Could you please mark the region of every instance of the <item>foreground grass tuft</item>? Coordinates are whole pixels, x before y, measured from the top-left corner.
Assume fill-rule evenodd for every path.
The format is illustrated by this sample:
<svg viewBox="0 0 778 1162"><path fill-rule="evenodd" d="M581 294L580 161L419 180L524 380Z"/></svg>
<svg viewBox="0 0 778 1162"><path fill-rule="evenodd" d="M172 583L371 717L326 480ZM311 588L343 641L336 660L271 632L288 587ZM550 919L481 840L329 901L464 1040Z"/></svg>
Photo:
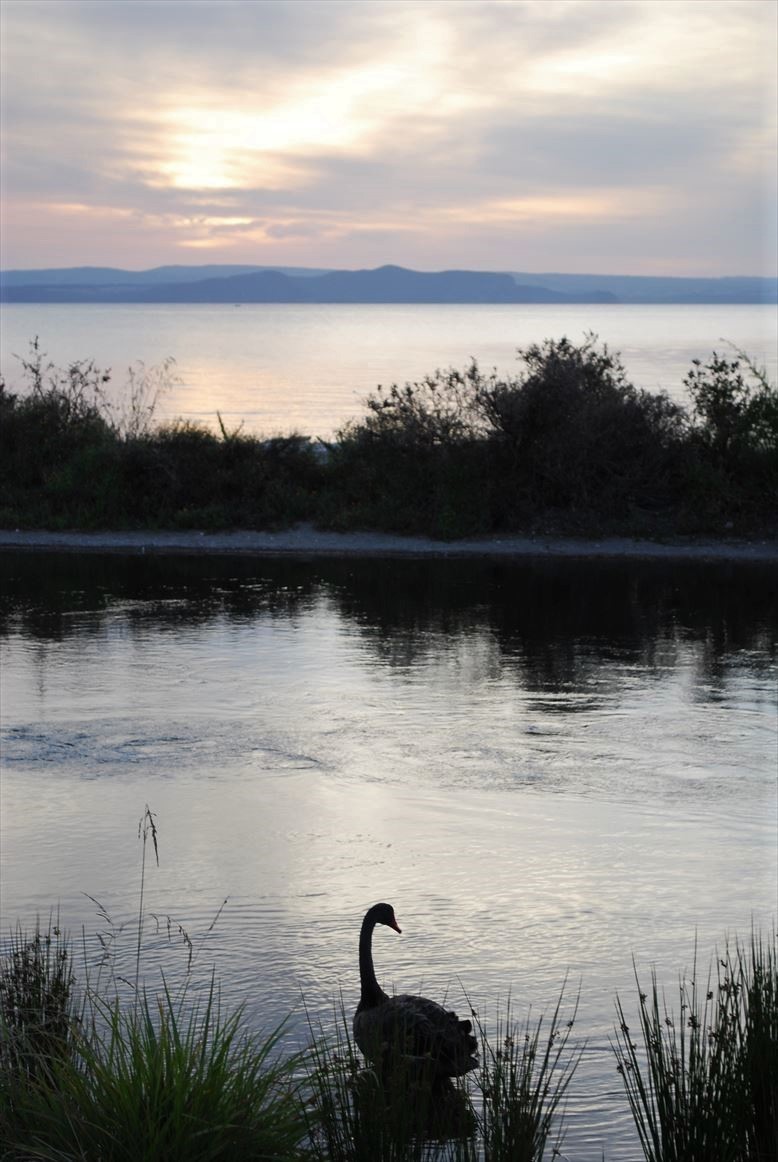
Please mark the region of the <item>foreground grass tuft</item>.
<svg viewBox="0 0 778 1162"><path fill-rule="evenodd" d="M84 1160L98 1162L241 1160L286 1162L536 1162L562 1154L565 1098L584 1048L570 1044L578 1005L565 1020L562 994L549 1018L514 1020L509 1006L490 1033L474 1011L482 1055L479 1073L434 1086L413 1066L381 1078L360 1059L341 999L335 1034L311 1027L312 1041L306 1052L280 1055L281 1028L260 1041L245 1034L240 1010L224 1016L214 981L198 1002L186 989L175 998L165 984L157 995L131 993L129 1001L104 1000L88 985L81 994L71 969L69 944L55 925L27 936L18 928L0 967L0 1137L4 1162ZM775 945L754 937L749 948L728 949L701 986L696 972L679 982L677 1012L666 1003L655 976L649 993L639 992L639 1032L633 1033L618 999L619 1027L613 1049L646 1162L766 1162L775 1158L778 1141L778 962Z"/></svg>
<svg viewBox="0 0 778 1162"><path fill-rule="evenodd" d="M738 945L717 963L715 980L710 975L702 988L694 970L691 979L682 978L678 985L678 1011L671 1010L661 993L654 973L649 995L639 990L639 1033L634 1041L620 999L617 1003L619 1021L616 1048L619 1069L646 1162L683 1162L712 1159L722 1162L767 1162L778 1157L778 965L775 948L755 937L747 951Z"/></svg>
<svg viewBox="0 0 778 1162"><path fill-rule="evenodd" d="M168 1162L205 1159L295 1159L304 1129L292 1082L293 1060L273 1061L278 1032L259 1044L245 1038L240 1029L240 1014L222 1016L213 987L201 1007L176 1004L166 990L161 998L143 997L138 1007L123 1012L116 1003L93 1014L103 1031L74 1038L71 1053L54 1061L46 1083L29 1086L12 1093L12 1123L6 1127L6 1139L12 1146L9 1158L80 1158L114 1162L136 1162L140 1159L164 1159Z"/></svg>
<svg viewBox="0 0 778 1162"><path fill-rule="evenodd" d="M90 966L85 941L83 982L75 980L70 942L53 923L44 932L38 923L29 937L18 927L0 964L0 1138L3 1162L83 1160L87 1162L205 1162L209 1160L291 1162L304 1156L305 1119L297 1093L297 1056L278 1052L283 1025L261 1040L244 1031L241 1010L223 1013L213 975L204 997L193 996L191 985L192 941L187 937L188 962L183 984L174 996L164 978L157 994L146 992L140 975L145 925L144 901L148 844L159 858L156 817L147 805L137 828L142 847L133 980L117 975L114 962L119 931L101 905L98 912L109 927L108 936L99 936L102 953L96 978ZM171 936L181 932L167 918Z"/></svg>

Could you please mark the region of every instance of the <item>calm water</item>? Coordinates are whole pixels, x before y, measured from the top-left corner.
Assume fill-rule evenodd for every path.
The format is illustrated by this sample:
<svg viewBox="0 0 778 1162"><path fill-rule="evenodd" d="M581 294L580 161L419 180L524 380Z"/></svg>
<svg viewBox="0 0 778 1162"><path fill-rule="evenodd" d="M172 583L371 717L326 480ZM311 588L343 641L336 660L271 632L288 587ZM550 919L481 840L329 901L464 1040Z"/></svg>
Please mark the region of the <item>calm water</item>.
<svg viewBox="0 0 778 1162"><path fill-rule="evenodd" d="M337 561L90 557L0 554L3 706L2 837L2 928L59 905L63 923L92 935L106 926L88 892L118 921L131 921L137 905L141 850L136 826L147 801L159 819L160 867L148 871L147 908L174 921L172 937L149 930L148 974L183 972L185 956L175 924L184 925L198 949L194 978L204 983L214 962L227 1002L244 1002L253 1027L268 1028L291 1010L290 1040L304 1038L301 992L314 1016L328 1026L339 989L350 1012L358 995L356 944L361 915L378 898L394 903L404 935L378 930L375 947L378 978L388 987L447 997L460 1008L465 988L488 1025L510 992L519 1018L551 1008L568 973L570 1001L581 986L577 1036L588 1044L571 1092L564 1158L578 1162L633 1162L638 1157L609 1044L617 990L634 1013L633 954L644 980L653 964L672 996L678 973L708 959L729 937L775 926L778 869L776 688L778 628L773 571L754 567L563 562ZM119 939L119 963L132 963L132 931Z"/></svg>
<svg viewBox="0 0 778 1162"><path fill-rule="evenodd" d="M682 382L693 358L707 359L714 348L727 352L727 340L767 367L774 378L778 372L778 316L771 306L614 306L610 305L524 306L243 305L14 305L1 308L0 367L11 383L18 379L18 355L25 355L35 334L55 364L90 358L114 371L114 388L120 393L128 365L139 359L152 366L172 355L180 381L161 402L160 416L182 416L215 426L217 410L230 429L244 421L246 430L271 434L293 430L327 438L348 419L364 414L363 400L379 385L418 379L440 367L464 367L473 356L485 368L497 367L502 373L517 373L516 348L565 335L578 343L589 330L620 352L629 375L636 385L686 401Z"/></svg>

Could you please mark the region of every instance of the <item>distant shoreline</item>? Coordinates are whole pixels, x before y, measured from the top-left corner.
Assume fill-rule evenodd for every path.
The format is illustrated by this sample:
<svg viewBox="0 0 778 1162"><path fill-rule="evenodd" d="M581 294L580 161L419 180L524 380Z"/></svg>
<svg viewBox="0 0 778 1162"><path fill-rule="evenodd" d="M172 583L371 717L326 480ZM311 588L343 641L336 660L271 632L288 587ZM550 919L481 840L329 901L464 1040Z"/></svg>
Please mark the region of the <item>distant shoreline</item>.
<svg viewBox="0 0 778 1162"><path fill-rule="evenodd" d="M460 270L420 271L389 264L373 269L350 270L230 265L170 266L138 271L109 268L80 267L43 270L0 270L0 303L129 304L133 303L224 304L280 303L295 304L465 305L526 304L689 304L694 305L775 304L778 300L778 279L757 276L721 277L626 276Z"/></svg>
<svg viewBox="0 0 778 1162"><path fill-rule="evenodd" d="M280 532L244 531L207 533L187 531L80 532L76 531L0 530L0 551L129 554L133 555L234 555L264 557L352 557L456 559L498 558L503 559L556 558L569 559L619 559L685 561L710 561L778 564L778 540L731 541L694 538L661 542L627 538L566 538L555 536L522 537L518 536L488 537L446 542L425 538L369 532L345 533L320 531L306 524Z"/></svg>

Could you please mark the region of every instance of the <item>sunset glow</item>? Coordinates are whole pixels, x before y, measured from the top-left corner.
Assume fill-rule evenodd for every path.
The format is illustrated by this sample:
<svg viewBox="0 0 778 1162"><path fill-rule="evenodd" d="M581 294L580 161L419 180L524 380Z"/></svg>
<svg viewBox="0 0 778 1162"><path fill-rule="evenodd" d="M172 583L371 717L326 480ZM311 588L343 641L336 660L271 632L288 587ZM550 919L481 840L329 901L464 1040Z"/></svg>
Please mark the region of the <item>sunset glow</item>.
<svg viewBox="0 0 778 1162"><path fill-rule="evenodd" d="M179 261L199 249L225 261L351 267L393 262L424 269L452 267L585 270L706 274L775 274L776 124L776 5L758 0L552 0L483 0L442 5L432 0L316 3L311 0L5 0L2 6L3 268L90 263L140 267Z"/></svg>

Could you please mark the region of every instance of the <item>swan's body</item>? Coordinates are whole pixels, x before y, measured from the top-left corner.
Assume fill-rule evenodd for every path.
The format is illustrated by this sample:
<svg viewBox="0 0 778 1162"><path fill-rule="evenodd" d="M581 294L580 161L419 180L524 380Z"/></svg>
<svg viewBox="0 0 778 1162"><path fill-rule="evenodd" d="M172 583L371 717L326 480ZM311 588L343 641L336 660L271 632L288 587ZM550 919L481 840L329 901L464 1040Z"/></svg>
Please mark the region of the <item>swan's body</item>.
<svg viewBox="0 0 778 1162"><path fill-rule="evenodd" d="M397 1057L429 1067L435 1079L459 1076L477 1067L477 1043L470 1021L459 1019L455 1013L424 997L411 995L387 996L377 983L372 960L372 934L376 924L381 923L400 931L391 906L382 902L371 908L364 917L360 934L359 953L361 996L353 1021L354 1036L358 1046L367 1059L376 1065L385 1065Z"/></svg>

